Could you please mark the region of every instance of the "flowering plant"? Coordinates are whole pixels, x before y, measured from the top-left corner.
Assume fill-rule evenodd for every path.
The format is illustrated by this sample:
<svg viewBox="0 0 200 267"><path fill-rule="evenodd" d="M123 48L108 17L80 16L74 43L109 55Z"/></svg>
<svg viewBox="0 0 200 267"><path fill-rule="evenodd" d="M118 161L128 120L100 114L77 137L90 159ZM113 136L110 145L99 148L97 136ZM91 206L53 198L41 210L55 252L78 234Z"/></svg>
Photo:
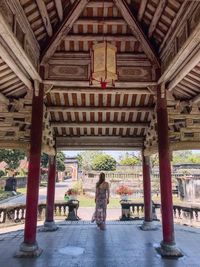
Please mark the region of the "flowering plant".
<svg viewBox="0 0 200 267"><path fill-rule="evenodd" d="M75 188L69 188L66 192L67 195L78 195L79 194L79 190Z"/></svg>
<svg viewBox="0 0 200 267"><path fill-rule="evenodd" d="M116 194L121 195L129 195L133 194L133 190L127 186L122 185L120 186L116 189Z"/></svg>

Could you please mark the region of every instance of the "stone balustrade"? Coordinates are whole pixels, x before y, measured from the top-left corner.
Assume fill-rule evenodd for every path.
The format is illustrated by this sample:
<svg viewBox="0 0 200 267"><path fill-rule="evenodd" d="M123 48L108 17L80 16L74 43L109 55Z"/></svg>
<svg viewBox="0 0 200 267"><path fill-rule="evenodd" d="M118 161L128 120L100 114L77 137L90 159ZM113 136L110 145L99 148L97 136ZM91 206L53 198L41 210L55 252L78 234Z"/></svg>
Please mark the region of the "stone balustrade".
<svg viewBox="0 0 200 267"><path fill-rule="evenodd" d="M134 220L143 219L144 217L144 204L142 203L137 203L126 201L120 201L121 206L122 214L120 218L120 220L124 221L129 220Z"/></svg>
<svg viewBox="0 0 200 267"><path fill-rule="evenodd" d="M174 217L174 222L177 223L191 226L200 227L200 207L192 205L190 206L182 205L173 205ZM16 206L2 207L0 209L0 225L22 223L25 221L26 207L25 205L14 205ZM122 214L121 218L126 220L133 219L137 220L139 219L143 219L144 215L144 203L125 202L121 202ZM67 202L56 202L55 205L55 217L67 217L69 213L68 211L69 205ZM45 216L46 204L43 203L38 205L38 220L44 220ZM160 204L158 203L154 203L153 208L154 219L161 219ZM74 215L78 216L77 214Z"/></svg>
<svg viewBox="0 0 200 267"><path fill-rule="evenodd" d="M0 225L3 224L24 223L25 219L26 210L26 206L24 205L12 205L14 206L4 207L0 207ZM59 203L55 203L55 216L58 217L67 217L69 212L68 213L69 206L69 202L57 202ZM38 205L38 220L42 220L45 218L46 204L43 203Z"/></svg>

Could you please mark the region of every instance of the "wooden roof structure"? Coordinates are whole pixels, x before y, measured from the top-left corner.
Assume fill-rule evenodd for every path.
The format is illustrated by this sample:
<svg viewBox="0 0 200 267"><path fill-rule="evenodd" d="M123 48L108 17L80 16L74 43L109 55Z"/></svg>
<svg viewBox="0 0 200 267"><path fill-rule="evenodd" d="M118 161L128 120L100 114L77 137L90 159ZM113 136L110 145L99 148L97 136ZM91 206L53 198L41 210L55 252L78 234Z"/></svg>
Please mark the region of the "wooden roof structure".
<svg viewBox="0 0 200 267"><path fill-rule="evenodd" d="M44 83L45 88L44 107L43 152L53 153L56 142L57 149L145 149L146 153L154 153L157 149L156 94L156 88L158 84L166 85L168 109L170 142L171 149L200 149L200 119L199 115L200 89L200 1L164 0L94 0L0 0L0 144L2 148L28 148L30 139L31 103L33 88L37 88L38 83ZM91 71L91 45L106 40L117 47L117 63L118 79L114 87L109 87L104 90L97 86L91 86L89 82Z"/></svg>

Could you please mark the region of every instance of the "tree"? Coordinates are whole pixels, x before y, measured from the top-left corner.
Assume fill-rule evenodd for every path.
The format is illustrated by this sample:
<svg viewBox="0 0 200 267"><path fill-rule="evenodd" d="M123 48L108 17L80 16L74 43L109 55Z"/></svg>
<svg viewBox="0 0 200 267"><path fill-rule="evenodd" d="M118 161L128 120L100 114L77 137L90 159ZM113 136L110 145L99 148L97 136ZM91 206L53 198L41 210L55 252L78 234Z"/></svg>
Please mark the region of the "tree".
<svg viewBox="0 0 200 267"><path fill-rule="evenodd" d="M65 156L63 152L58 152L56 156L56 163L57 171L64 171L65 169L65 165L64 160L65 162ZM48 168L49 156L47 154L43 153L41 157L41 166L44 168Z"/></svg>
<svg viewBox="0 0 200 267"><path fill-rule="evenodd" d="M190 159L191 155L192 157L193 155L192 151L177 151L173 152L173 164L188 163L192 163Z"/></svg>
<svg viewBox="0 0 200 267"><path fill-rule="evenodd" d="M159 154L157 153L155 154L150 156L151 163L151 167L154 168L154 167L159 165Z"/></svg>
<svg viewBox="0 0 200 267"><path fill-rule="evenodd" d="M196 164L200 164L200 154L198 153L194 154L193 154L188 157L189 162L192 163Z"/></svg>
<svg viewBox="0 0 200 267"><path fill-rule="evenodd" d="M116 160L112 157L109 155L104 154L100 154L100 155L95 156L92 162L92 169L98 171L112 171L116 170Z"/></svg>
<svg viewBox="0 0 200 267"><path fill-rule="evenodd" d="M14 170L18 168L20 164L20 160L24 159L25 158L25 154L24 152L20 150L10 149L0 149L0 162L4 161L5 162L7 163L8 167L10 170Z"/></svg>
<svg viewBox="0 0 200 267"><path fill-rule="evenodd" d="M138 156L137 156L134 154L129 154L128 152L122 157L121 158L121 159L119 163L122 165L132 166L140 163L141 161Z"/></svg>
<svg viewBox="0 0 200 267"><path fill-rule="evenodd" d="M77 156L79 168L81 168L83 170L88 171L92 170L92 162L95 157L102 154L102 152L98 151L86 151L79 153Z"/></svg>
<svg viewBox="0 0 200 267"><path fill-rule="evenodd" d="M48 166L49 156L45 153L44 152L41 156L41 165L43 168L47 168Z"/></svg>
<svg viewBox="0 0 200 267"><path fill-rule="evenodd" d="M62 152L58 152L56 158L57 171L61 171L61 172L65 171L65 154Z"/></svg>

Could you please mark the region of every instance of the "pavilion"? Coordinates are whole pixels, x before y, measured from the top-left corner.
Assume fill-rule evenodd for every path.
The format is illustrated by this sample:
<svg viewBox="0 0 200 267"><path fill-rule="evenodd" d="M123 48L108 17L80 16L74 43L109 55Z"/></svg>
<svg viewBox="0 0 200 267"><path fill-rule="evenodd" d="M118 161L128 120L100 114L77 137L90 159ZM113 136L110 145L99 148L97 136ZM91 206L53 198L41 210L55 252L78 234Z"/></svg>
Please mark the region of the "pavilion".
<svg viewBox="0 0 200 267"><path fill-rule="evenodd" d="M143 230L152 230L149 158L152 153L159 152L162 218L163 239L159 250L163 256L180 256L181 254L175 243L172 202L170 158L173 150L200 148L200 120L199 115L200 87L200 5L200 1L164 0L90 0L0 0L0 148L24 149L29 157L29 165L26 218L23 242L18 250L21 256L37 256L41 252L36 240L37 212L41 151L49 154L49 178L47 204L47 212L45 226L51 230L56 229L53 216L56 150L69 149L133 149L141 150L143 157L145 219L143 225ZM94 70L95 62L91 52L97 43L103 43L116 48L117 52L111 68L117 69L115 82L111 84L96 83L91 80Z"/></svg>

